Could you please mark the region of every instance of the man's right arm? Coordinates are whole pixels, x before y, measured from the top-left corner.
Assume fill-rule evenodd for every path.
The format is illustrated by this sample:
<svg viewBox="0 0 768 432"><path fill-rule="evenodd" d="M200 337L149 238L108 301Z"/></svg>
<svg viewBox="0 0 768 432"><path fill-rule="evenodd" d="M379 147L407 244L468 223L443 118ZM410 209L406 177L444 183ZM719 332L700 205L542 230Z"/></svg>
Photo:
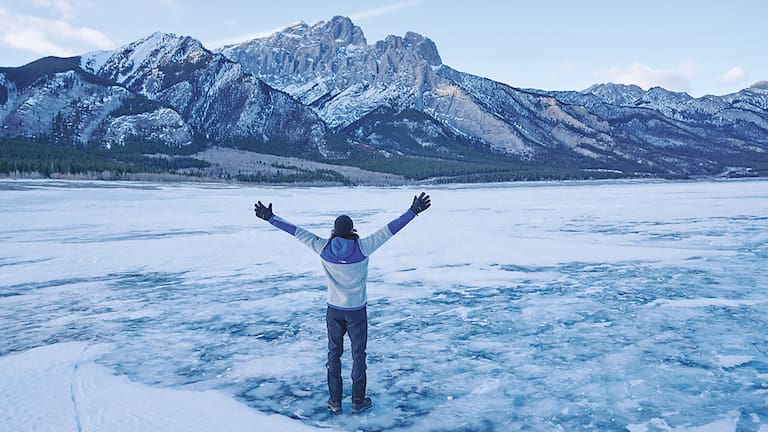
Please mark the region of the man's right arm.
<svg viewBox="0 0 768 432"><path fill-rule="evenodd" d="M329 240L320 237L309 231L295 225L275 215L273 215L268 222L272 225L292 235L298 240L309 247L317 253L320 254Z"/></svg>
<svg viewBox="0 0 768 432"><path fill-rule="evenodd" d="M263 205L260 201L255 206L255 210L256 216L268 222L272 225L293 236L319 254L320 254L327 243L329 241L320 237L309 231L295 225L275 215L274 215L271 202L268 207Z"/></svg>

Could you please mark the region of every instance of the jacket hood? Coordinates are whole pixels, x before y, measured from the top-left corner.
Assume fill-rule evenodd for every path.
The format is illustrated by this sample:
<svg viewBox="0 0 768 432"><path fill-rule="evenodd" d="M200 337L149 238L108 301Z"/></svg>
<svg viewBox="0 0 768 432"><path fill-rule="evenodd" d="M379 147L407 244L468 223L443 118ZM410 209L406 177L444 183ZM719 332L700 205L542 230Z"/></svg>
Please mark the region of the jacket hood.
<svg viewBox="0 0 768 432"><path fill-rule="evenodd" d="M331 241L331 252L339 258L344 259L349 257L354 252L354 248L355 240L351 239L346 239L342 237L334 237Z"/></svg>

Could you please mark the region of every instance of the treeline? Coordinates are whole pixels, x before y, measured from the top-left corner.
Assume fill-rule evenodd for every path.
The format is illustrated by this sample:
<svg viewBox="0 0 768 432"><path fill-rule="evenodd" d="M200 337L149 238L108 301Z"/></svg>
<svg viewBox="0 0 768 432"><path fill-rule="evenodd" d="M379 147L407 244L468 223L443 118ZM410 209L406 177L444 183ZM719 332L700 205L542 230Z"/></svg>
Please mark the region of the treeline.
<svg viewBox="0 0 768 432"><path fill-rule="evenodd" d="M191 145L176 147L139 138L128 138L123 145L115 145L108 149L99 145L67 145L50 138L18 138L0 137L0 175L56 177L71 175L92 176L109 179L136 178L127 174L163 174L212 177L243 182L266 183L327 183L348 185L352 183L347 177L331 169L310 170L287 165L273 165L278 171L249 173L212 173L209 163L191 156L207 148L205 141L198 138ZM383 154L367 151L353 151L348 159L329 161L299 145L288 146L278 142L263 142L243 139L227 141L227 146L256 152L289 156L302 156L307 159L356 167L371 171L395 174L416 181L427 180L437 182L486 182L578 179L603 179L627 177L620 172L586 170L584 166L572 164L567 168L559 168L526 161L502 160L491 155L475 154L465 160L443 159L432 157L392 155L386 158Z"/></svg>
<svg viewBox="0 0 768 432"><path fill-rule="evenodd" d="M569 180L600 180L626 178L628 176L620 172L600 171L581 171L550 169L527 170L517 169L519 170L483 173L476 173L436 179L436 183L475 183L498 182L521 181L546 181Z"/></svg>
<svg viewBox="0 0 768 432"><path fill-rule="evenodd" d="M338 172L324 169L318 170L301 170L297 172L288 172L262 173L240 174L233 177L236 181L254 183L327 183L349 185L353 184L350 180Z"/></svg>
<svg viewBox="0 0 768 432"><path fill-rule="evenodd" d="M409 156L393 155L389 157L368 155L368 157L358 156L342 161L335 161L334 163L356 166L363 169L400 175L413 180L433 179L438 182L460 182L464 183L485 182L520 181L558 180L571 179L609 179L626 177L624 173L607 171L586 171L578 167L564 168L553 167L522 161L501 161L497 160L475 161L466 161Z"/></svg>
<svg viewBox="0 0 768 432"><path fill-rule="evenodd" d="M52 178L93 178L109 180L120 179L140 179L142 174L147 174L152 179L162 179L164 174L198 177L206 176L202 170L211 167L209 163L190 156L206 148L200 139L187 146L176 147L137 138L128 138L123 145L114 145L110 149L97 145L65 145L49 137L37 139L0 137L0 175L24 177L28 176ZM349 185L353 183L337 171L324 169L314 170L303 169L292 165L276 165L277 172L207 175L221 179L259 183L327 183ZM269 146L278 146L273 142Z"/></svg>
<svg viewBox="0 0 768 432"><path fill-rule="evenodd" d="M49 177L53 174L83 174L97 172L109 172L119 176L126 173L164 173L193 168L201 169L210 165L206 162L185 156L149 156L136 150L137 143L128 144L124 147L117 146L112 149L94 145L66 145L53 143L44 138L38 139L0 137L0 174L10 175L35 173L44 177ZM149 147L157 151L156 143L144 143Z"/></svg>
<svg viewBox="0 0 768 432"><path fill-rule="evenodd" d="M217 145L241 150L274 155L298 157L319 162L356 167L371 171L395 174L413 180L437 179L435 181L458 182L488 182L528 180L592 179L620 178L627 176L621 173L605 171L584 171L585 166L573 160L561 161L550 160L548 164L508 159L473 148L456 145L453 150L463 154L463 158L441 158L425 155L410 155L406 156L395 154L388 156L369 150L349 149L346 139L340 136L332 136L328 142L328 148L333 152L346 153L346 158L332 160L328 160L305 144L276 141L261 141L250 138L231 138L217 143ZM350 181L335 171L322 170L305 172L243 174L235 176L238 181L259 182L297 182L320 181L342 182L346 184Z"/></svg>
<svg viewBox="0 0 768 432"><path fill-rule="evenodd" d="M221 147L230 148L257 153L269 154L273 155L304 158L314 160L320 159L321 155L315 150L313 150L309 144L301 142L290 142L279 140L270 140L264 141L249 137L233 137L225 139L216 142L216 145Z"/></svg>
<svg viewBox="0 0 768 432"><path fill-rule="evenodd" d="M502 168L471 162L467 162L419 157L394 155L387 157L377 155L368 157L360 156L337 162L342 164L355 166L367 170L401 175L407 178L415 180L422 180L435 177L454 176L483 172L499 172Z"/></svg>

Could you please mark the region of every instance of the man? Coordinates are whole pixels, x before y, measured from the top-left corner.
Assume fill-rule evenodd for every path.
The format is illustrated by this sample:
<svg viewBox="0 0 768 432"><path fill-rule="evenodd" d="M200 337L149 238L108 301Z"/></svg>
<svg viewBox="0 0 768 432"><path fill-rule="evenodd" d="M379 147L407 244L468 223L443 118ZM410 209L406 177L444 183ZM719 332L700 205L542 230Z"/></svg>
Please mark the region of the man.
<svg viewBox="0 0 768 432"><path fill-rule="evenodd" d="M419 196L415 196L409 209L401 216L367 237L359 238L351 218L345 214L336 218L330 239L325 239L292 224L273 214L272 203L265 207L259 200L255 205L256 216L292 235L319 254L328 282L326 319L328 335L327 379L330 396L327 403L329 410L334 414L341 413L342 383L340 358L343 352L343 338L345 333L349 334L353 359L352 378L352 413L357 414L372 407L372 400L366 396L366 349L368 333L366 284L368 272L368 257L408 223L417 215L430 207L430 197L423 192Z"/></svg>

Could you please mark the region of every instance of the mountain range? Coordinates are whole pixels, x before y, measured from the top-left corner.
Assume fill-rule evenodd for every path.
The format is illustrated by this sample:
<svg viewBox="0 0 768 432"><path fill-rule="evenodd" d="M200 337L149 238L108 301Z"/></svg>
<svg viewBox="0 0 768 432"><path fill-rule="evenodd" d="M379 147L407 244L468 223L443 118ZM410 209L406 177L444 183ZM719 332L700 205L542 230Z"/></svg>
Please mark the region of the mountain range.
<svg viewBox="0 0 768 432"><path fill-rule="evenodd" d="M437 176L471 181L516 178L514 172L545 172L577 177L606 175L676 177L765 174L768 166L768 82L761 82L731 95L695 97L657 87L645 90L633 85L599 84L582 91L552 91L518 88L450 68L443 63L434 41L412 32L368 44L362 29L343 16L309 25L302 22L265 37L210 50L194 38L158 32L117 49L68 58L47 57L17 68L0 68L0 136L44 139L60 145L95 145L110 148L143 139L171 149L225 147L351 165L418 178Z"/></svg>

